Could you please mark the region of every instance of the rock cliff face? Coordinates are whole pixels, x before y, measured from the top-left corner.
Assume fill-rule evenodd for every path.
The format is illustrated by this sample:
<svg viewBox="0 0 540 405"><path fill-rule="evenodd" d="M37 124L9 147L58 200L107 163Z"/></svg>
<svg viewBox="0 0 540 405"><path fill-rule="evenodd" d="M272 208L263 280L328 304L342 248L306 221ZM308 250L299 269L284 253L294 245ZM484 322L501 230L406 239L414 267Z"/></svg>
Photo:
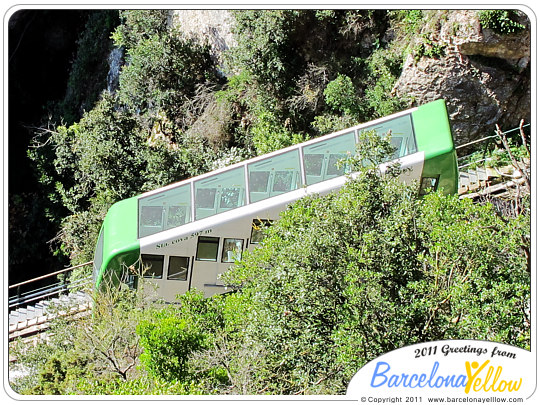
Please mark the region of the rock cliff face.
<svg viewBox="0 0 540 405"><path fill-rule="evenodd" d="M521 119L530 120L530 33L529 29L518 34L508 35L499 35L491 30L481 28L476 11L459 11L440 11L435 16L440 22L436 27L424 27L424 33L432 40L444 47L444 55L434 58L424 56L417 60L411 55L406 59L401 76L394 88L395 94L412 96L415 104L422 104L441 97L446 100L457 144L462 144L487 134L492 134L496 123L503 127L517 127ZM531 27L527 17L523 14L521 24Z"/></svg>
<svg viewBox="0 0 540 405"><path fill-rule="evenodd" d="M212 54L219 63L223 63L222 53L236 45L232 31L232 27L234 20L230 12L226 10L174 10L171 14L171 24L180 28L186 35L208 43L210 45Z"/></svg>
<svg viewBox="0 0 540 405"><path fill-rule="evenodd" d="M439 10L430 12L429 22L424 27L418 41L428 40L444 50L437 57L415 54L409 55L404 64L402 74L394 88L394 95L411 97L411 107L441 98L446 100L455 138L458 145L493 133L496 123L504 129L518 126L521 119L530 121L531 96L530 91L530 22L524 13L520 13L520 23L528 28L518 34L500 35L489 29L482 29L475 10ZM208 41L217 59L221 61L221 53L235 45L232 29L233 19L228 10L176 10L172 15L172 22L179 25L185 33Z"/></svg>

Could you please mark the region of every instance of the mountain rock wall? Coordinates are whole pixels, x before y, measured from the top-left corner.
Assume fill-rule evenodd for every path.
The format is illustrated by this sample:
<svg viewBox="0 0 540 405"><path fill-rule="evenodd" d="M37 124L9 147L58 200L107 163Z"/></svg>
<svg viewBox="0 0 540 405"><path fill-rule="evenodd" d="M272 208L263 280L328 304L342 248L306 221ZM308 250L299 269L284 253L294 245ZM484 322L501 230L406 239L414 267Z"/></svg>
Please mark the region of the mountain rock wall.
<svg viewBox="0 0 540 405"><path fill-rule="evenodd" d="M522 118L530 122L531 106L530 81L530 29L524 30L518 34L500 35L489 29L482 29L475 11L467 10L439 11L433 17L441 22L435 26L424 27L424 34L433 41L444 47L444 55L435 58L423 56L417 60L414 55L409 55L403 67L402 73L394 88L395 94L412 97L412 104L421 104L443 97L447 102L450 117L457 144L462 144L494 132L495 124L499 124L502 128L516 127ZM530 28L529 20L523 14L521 23Z"/></svg>
<svg viewBox="0 0 540 405"><path fill-rule="evenodd" d="M503 129L516 127L522 118L529 123L531 114L530 71L531 48L530 41L530 21L525 13L519 12L520 22L528 28L516 34L500 35L492 30L482 28L476 10L432 10L417 41L419 45L427 41L431 46L435 45L444 51L438 56L410 53L404 63L402 73L394 87L393 94L410 98L410 106L419 105L442 97L446 100L455 138L458 145L493 133L496 123ZM234 19L228 10L175 10L171 16L171 21L187 34L209 43L217 60L223 62L222 53L236 45L232 31Z"/></svg>

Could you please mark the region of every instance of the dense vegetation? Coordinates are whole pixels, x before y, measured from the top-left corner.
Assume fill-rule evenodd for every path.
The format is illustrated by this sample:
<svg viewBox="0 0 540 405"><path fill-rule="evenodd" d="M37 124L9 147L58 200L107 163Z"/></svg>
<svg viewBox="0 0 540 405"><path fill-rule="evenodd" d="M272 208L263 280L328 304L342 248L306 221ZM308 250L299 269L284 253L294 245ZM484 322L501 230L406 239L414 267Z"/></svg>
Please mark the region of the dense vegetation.
<svg viewBox="0 0 540 405"><path fill-rule="evenodd" d="M416 186L404 186L396 180L394 169L382 177L375 164L388 155L390 146L367 133L365 140L370 144L349 162L363 173L337 193L297 201L269 230L261 248L248 255L225 277L231 293L205 300L195 291L179 298L179 305L165 306L153 301L151 288L115 291L96 297L94 316L72 322L57 320L48 342L30 348L20 343L13 350L30 373L12 385L18 392L28 394L342 394L350 378L363 364L380 354L411 343L448 338L487 339L529 348L530 265L528 261L530 212L526 198L513 218L503 217L489 204L480 205L435 193L419 200ZM197 43L168 26L168 13L157 10L122 11L110 45L122 48L125 61L116 91L96 94L81 79L99 56L88 44L88 35L103 38L114 18L89 20L74 67L68 100L55 106L54 122L36 136L31 155L49 200L47 214L59 228L59 253L75 264L91 260L99 226L109 206L121 199L243 159L400 110L406 101L390 96L406 55L420 50L411 46L426 15L423 11L291 10L247 10L234 12L237 45L226 57L226 66L216 66L208 47Z"/></svg>
<svg viewBox="0 0 540 405"><path fill-rule="evenodd" d="M97 298L94 316L73 322L60 321L53 329L53 339L32 349L21 345L23 364L32 369L30 375L16 384L21 393L42 394L343 394L354 373L365 363L383 353L412 343L445 339L478 339L495 341L530 348L530 275L529 252L530 212L526 201L514 218L503 217L488 203L481 205L438 193L419 198L416 185L406 186L398 180L396 167L382 176L375 164L391 150L388 143L379 144L377 135L367 133L365 138L374 148L364 148L350 162L362 173L335 194L305 198L293 204L267 232L263 245L246 256L224 277L232 292L206 299L195 291L178 298L178 305L161 305L155 302L150 284L136 290L114 290Z"/></svg>

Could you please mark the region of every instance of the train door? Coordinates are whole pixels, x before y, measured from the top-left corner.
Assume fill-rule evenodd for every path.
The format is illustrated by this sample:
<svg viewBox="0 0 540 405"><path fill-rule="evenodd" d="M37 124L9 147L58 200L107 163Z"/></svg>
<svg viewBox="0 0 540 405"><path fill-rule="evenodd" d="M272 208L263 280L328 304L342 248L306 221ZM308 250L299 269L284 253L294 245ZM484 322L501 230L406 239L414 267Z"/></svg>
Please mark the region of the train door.
<svg viewBox="0 0 540 405"><path fill-rule="evenodd" d="M204 292L206 297L214 294L224 292L224 285L221 279L221 275L227 271L234 263L236 259L240 259L245 246L245 240L241 238L233 237L199 236L197 244L196 254L194 259L192 278L190 287Z"/></svg>

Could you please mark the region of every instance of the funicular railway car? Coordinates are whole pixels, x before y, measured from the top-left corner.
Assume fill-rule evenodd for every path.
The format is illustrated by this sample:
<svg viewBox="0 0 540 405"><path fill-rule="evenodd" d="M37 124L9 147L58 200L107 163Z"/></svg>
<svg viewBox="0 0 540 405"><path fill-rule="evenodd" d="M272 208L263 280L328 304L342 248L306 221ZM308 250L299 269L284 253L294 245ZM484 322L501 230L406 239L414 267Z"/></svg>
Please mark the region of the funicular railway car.
<svg viewBox="0 0 540 405"><path fill-rule="evenodd" d="M347 179L344 167L339 169L336 163L349 153L354 153L359 132L372 129L382 136L391 130L391 142L396 147L395 157L406 170L403 175L405 181L418 180L422 188L441 189L446 193L457 193L458 172L456 155L444 100L439 100L409 110L334 133L161 188L143 194L114 204L107 213L97 243L94 261L94 281L97 289L107 281L127 283L136 286L137 278L125 269L139 263L146 270L143 276L156 284L158 293L164 300L169 301L195 287L208 296L226 291L220 277L247 250L253 249L261 241L261 230L280 215L287 205L311 193L327 193L342 187Z"/></svg>

